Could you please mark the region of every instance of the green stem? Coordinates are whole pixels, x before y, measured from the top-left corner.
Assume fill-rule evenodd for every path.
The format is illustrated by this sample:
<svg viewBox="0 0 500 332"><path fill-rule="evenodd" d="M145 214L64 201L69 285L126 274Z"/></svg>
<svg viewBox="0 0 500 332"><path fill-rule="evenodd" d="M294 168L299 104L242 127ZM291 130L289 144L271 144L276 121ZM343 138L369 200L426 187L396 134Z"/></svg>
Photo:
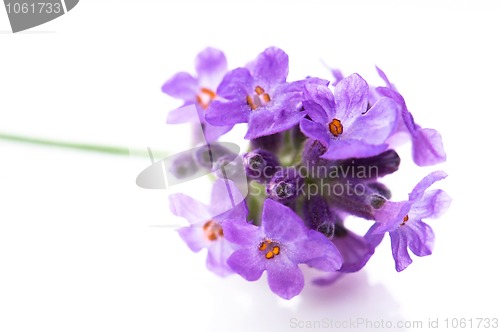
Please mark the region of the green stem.
<svg viewBox="0 0 500 332"><path fill-rule="evenodd" d="M82 143L68 142L44 139L15 135L4 133L0 133L0 140L3 140L15 142L62 148L76 150L121 156L133 156L149 158L149 152L142 150L136 150L123 147L101 145L97 145Z"/></svg>

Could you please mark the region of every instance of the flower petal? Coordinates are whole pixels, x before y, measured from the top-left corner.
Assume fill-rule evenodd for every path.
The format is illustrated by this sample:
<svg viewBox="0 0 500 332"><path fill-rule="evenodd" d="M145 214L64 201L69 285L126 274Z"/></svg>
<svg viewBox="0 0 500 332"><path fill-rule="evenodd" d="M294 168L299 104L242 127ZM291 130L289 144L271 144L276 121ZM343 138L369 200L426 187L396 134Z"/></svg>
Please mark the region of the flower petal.
<svg viewBox="0 0 500 332"><path fill-rule="evenodd" d="M250 115L251 109L246 103L239 100L227 101L218 101L216 100L211 103L209 107L205 116L206 121L211 124L217 126L232 126L238 123L247 123Z"/></svg>
<svg viewBox="0 0 500 332"><path fill-rule="evenodd" d="M198 77L200 81L200 85L205 87L212 88L216 88L218 83L220 83L223 77L227 70L227 61L225 56L223 52L219 50L214 48L208 47L197 55L195 62L195 66Z"/></svg>
<svg viewBox="0 0 500 332"><path fill-rule="evenodd" d="M369 86L363 78L357 74L352 74L341 81L335 86L334 95L336 106L336 112L335 117L342 121L345 127L349 127L350 125L356 118L367 110Z"/></svg>
<svg viewBox="0 0 500 332"><path fill-rule="evenodd" d="M314 230L309 230L306 239L296 241L295 248L295 252L288 254L291 260L297 263L304 263L312 267L323 271L332 272L339 270L342 265L342 256L335 245L322 234Z"/></svg>
<svg viewBox="0 0 500 332"><path fill-rule="evenodd" d="M223 214L222 219L231 218L229 219L246 220L247 213L248 211L242 195L239 190L231 180L217 179L214 184L211 195L210 211L216 216ZM217 218L220 222L221 219Z"/></svg>
<svg viewBox="0 0 500 332"><path fill-rule="evenodd" d="M207 143L211 143L216 141L219 137L228 132L234 127L232 126L215 126L208 123L205 123L203 129L203 130Z"/></svg>
<svg viewBox="0 0 500 332"><path fill-rule="evenodd" d="M447 193L439 189L435 190L426 191L422 198L413 205L411 211L411 219L439 218L447 210L451 203L451 197Z"/></svg>
<svg viewBox="0 0 500 332"><path fill-rule="evenodd" d="M413 133L412 138L413 146L412 144L413 161L419 166L431 166L446 161L446 155L441 136L437 130L426 128L419 128Z"/></svg>
<svg viewBox="0 0 500 332"><path fill-rule="evenodd" d="M283 257L278 264L269 264L267 271L268 282L271 290L279 296L287 300L293 298L301 292L304 286L304 277L302 271L297 265Z"/></svg>
<svg viewBox="0 0 500 332"><path fill-rule="evenodd" d="M281 242L291 242L298 239L306 237L306 232L307 230L301 218L287 206L267 198L264 203L262 215L262 225L264 234L269 237L277 240Z"/></svg>
<svg viewBox="0 0 500 332"><path fill-rule="evenodd" d="M341 140L337 140L331 139L330 141L328 150L322 156L322 158L332 160L338 160L352 158L362 158L374 156L379 154L387 150L388 146L386 144L378 145L372 145L359 140L349 139Z"/></svg>
<svg viewBox="0 0 500 332"><path fill-rule="evenodd" d="M298 111L285 105L275 102L269 107L261 107L256 110L251 112L249 116L249 128L245 136L245 139L254 139L259 137L266 136L284 131L291 128L299 123L306 113L302 111Z"/></svg>
<svg viewBox="0 0 500 332"><path fill-rule="evenodd" d="M405 230L407 234L408 241L410 250L417 256L426 256L431 254L433 248L435 236L433 231L431 227L425 223L419 220L414 220L407 223L404 227L409 226Z"/></svg>
<svg viewBox="0 0 500 332"><path fill-rule="evenodd" d="M229 100L239 99L240 101L244 101L249 94L253 93L254 85L254 80L247 68L236 68L225 75L222 81L217 89L217 95L226 99Z"/></svg>
<svg viewBox="0 0 500 332"><path fill-rule="evenodd" d="M209 270L222 277L226 276L235 272L227 265L227 260L234 251L234 250L231 244L223 239L218 239L211 244L208 248L208 252L207 256L206 265Z"/></svg>
<svg viewBox="0 0 500 332"><path fill-rule="evenodd" d="M185 218L186 220L192 224L195 224L206 221L211 217L208 207L204 204L184 194L180 193L176 193L169 196L170 208L171 211L174 215Z"/></svg>
<svg viewBox="0 0 500 332"><path fill-rule="evenodd" d="M365 238L354 233L346 229L346 234L340 237L334 237L332 241L341 253L343 259L343 263L340 272L355 272L363 268L374 253L374 248Z"/></svg>
<svg viewBox="0 0 500 332"><path fill-rule="evenodd" d="M395 261L395 265L397 272L400 272L407 268L412 262L412 260L409 255L408 250L408 241L405 232L392 232L388 234L390 234L392 250L393 257Z"/></svg>
<svg viewBox="0 0 500 332"><path fill-rule="evenodd" d="M328 146L330 142L330 137L327 132L325 126L307 119L302 119L300 122L300 128L302 132L305 135L313 139L320 141L324 146Z"/></svg>
<svg viewBox="0 0 500 332"><path fill-rule="evenodd" d="M173 76L173 77L163 84L162 89L163 92L175 98L184 100L186 102L192 101L193 102L195 101L195 97L198 91L198 80L193 77L187 72L179 72Z"/></svg>
<svg viewBox="0 0 500 332"><path fill-rule="evenodd" d="M180 236L190 249L194 252L199 252L203 248L207 247L208 243L204 236L204 233L201 227L196 227L198 226L190 225L192 226L184 227L177 230Z"/></svg>
<svg viewBox="0 0 500 332"><path fill-rule="evenodd" d="M335 105L334 96L331 90L327 86L314 84L306 84L304 91L304 99L303 104L309 116L316 122L324 124L328 124L335 116Z"/></svg>
<svg viewBox="0 0 500 332"><path fill-rule="evenodd" d="M254 250L249 250L248 248L244 248L236 251L228 258L227 263L232 270L240 275L245 279L249 281L254 281L258 280L261 276L265 268L265 263L261 260L266 259L257 253L257 248Z"/></svg>
<svg viewBox="0 0 500 332"><path fill-rule="evenodd" d="M167 119L167 123L170 124L195 123L199 123L200 119L198 114L201 113L197 106L194 104L189 104L179 108L172 110L168 113Z"/></svg>
<svg viewBox="0 0 500 332"><path fill-rule="evenodd" d="M364 115L359 115L349 127L348 126L343 134L345 138L361 140L374 145L384 144L389 136L392 134L396 125L397 113L398 106L392 99L386 98L380 98Z"/></svg>
<svg viewBox="0 0 500 332"><path fill-rule="evenodd" d="M256 226L245 221L235 220L231 221L227 220L223 225L224 238L233 243L237 244L241 246L251 247L253 246L257 247L264 237L265 237L262 233L262 229Z"/></svg>
<svg viewBox="0 0 500 332"><path fill-rule="evenodd" d="M424 194L427 189L428 188L434 183L447 177L447 174L443 171L436 171L431 173L425 177L417 184L413 190L409 195L409 201L415 202L423 197Z"/></svg>
<svg viewBox="0 0 500 332"><path fill-rule="evenodd" d="M257 56L254 62L249 65L251 71L256 83L262 85L263 89L268 89L274 85L285 82L288 75L288 55L280 49L275 47L269 47Z"/></svg>

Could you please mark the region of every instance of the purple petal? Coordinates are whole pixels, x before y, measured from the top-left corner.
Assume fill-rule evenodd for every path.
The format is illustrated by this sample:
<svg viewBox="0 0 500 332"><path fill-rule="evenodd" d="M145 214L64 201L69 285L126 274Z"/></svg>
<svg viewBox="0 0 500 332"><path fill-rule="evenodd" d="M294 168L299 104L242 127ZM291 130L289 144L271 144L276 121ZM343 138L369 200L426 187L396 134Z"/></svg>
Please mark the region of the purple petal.
<svg viewBox="0 0 500 332"><path fill-rule="evenodd" d="M257 253L258 249L252 250L246 248L235 251L228 259L227 264L232 270L240 275L245 279L249 281L254 281L258 280L261 276L265 268L265 265L263 261L263 256Z"/></svg>
<svg viewBox="0 0 500 332"><path fill-rule="evenodd" d="M374 216L377 222L371 227L367 234L383 234L386 232L391 231L397 228L402 221L404 217L409 211L411 207L411 202L397 202L387 201L381 209L375 210Z"/></svg>
<svg viewBox="0 0 500 332"><path fill-rule="evenodd" d="M434 183L447 177L446 173L442 171L436 171L431 173L425 177L417 184L413 190L409 195L409 201L414 202L421 199L423 196L427 188L428 188Z"/></svg>
<svg viewBox="0 0 500 332"><path fill-rule="evenodd" d="M369 87L365 80L357 74L352 74L341 81L335 86L334 93L336 108L336 112L335 117L342 121L345 127L347 127L360 115L366 112L368 103L368 95Z"/></svg>
<svg viewBox="0 0 500 332"><path fill-rule="evenodd" d="M252 75L255 79L255 81L265 89L268 89L277 84L286 82L286 79L288 75L288 55L280 49L275 47L270 47L257 56L256 60L250 65Z"/></svg>
<svg viewBox="0 0 500 332"><path fill-rule="evenodd" d="M374 145L384 144L395 128L397 116L397 109L398 105L391 99L387 98L382 98L377 102L363 115L358 116L350 126L346 128L346 131L342 134L345 138L361 140Z"/></svg>
<svg viewBox="0 0 500 332"><path fill-rule="evenodd" d="M426 191L422 198L413 205L411 211L411 217L415 219L436 218L440 217L448 208L451 203L451 198L441 189L437 190Z"/></svg>
<svg viewBox="0 0 500 332"><path fill-rule="evenodd" d="M269 287L274 293L283 298L288 300L299 294L302 290L304 286L304 277L300 268L295 264L285 259L282 259L278 262L274 262L277 264L269 264L267 271Z"/></svg>
<svg viewBox="0 0 500 332"><path fill-rule="evenodd" d="M198 80L193 77L188 73L184 72L179 72L166 82L164 84L162 87L162 91L172 97L183 100L186 102L195 101L195 97L198 92Z"/></svg>
<svg viewBox="0 0 500 332"><path fill-rule="evenodd" d="M376 69L379 75L385 83L387 88L389 88L394 89L392 84L391 83L388 79L385 73L377 66L376 65Z"/></svg>
<svg viewBox="0 0 500 332"><path fill-rule="evenodd" d="M287 105L285 105L274 102L270 108L266 107L261 107L256 110L251 112L249 118L249 128L245 136L245 139L254 139L259 137L266 136L281 132L291 128L299 123L306 113L292 109Z"/></svg>
<svg viewBox="0 0 500 332"><path fill-rule="evenodd" d="M407 234L410 249L415 255L420 256L426 256L431 254L432 252L435 237L431 227L422 221L417 220L415 221L407 222L405 226L401 226L402 228L407 226L409 227L404 230Z"/></svg>
<svg viewBox="0 0 500 332"><path fill-rule="evenodd" d="M211 195L211 199L210 210L215 217L223 213L230 212L230 214L225 216L225 218L230 217L239 220L246 220L247 213L248 211L242 195L238 189L231 180L217 179L214 184Z"/></svg>
<svg viewBox="0 0 500 332"><path fill-rule="evenodd" d="M216 88L218 83L220 83L223 77L227 70L227 61L225 56L223 52L217 49L209 47L204 50L197 55L195 62L195 66L198 77L200 81L200 85L207 87L211 87Z"/></svg>
<svg viewBox="0 0 500 332"><path fill-rule="evenodd" d="M412 140L413 144L412 148L413 158L414 162L419 166L429 166L437 164L446 161L446 154L443 145L441 136L437 130L425 128L424 129L420 128L414 132L412 136Z"/></svg>
<svg viewBox="0 0 500 332"><path fill-rule="evenodd" d="M205 123L203 129L206 141L209 143L215 142L219 137L228 132L234 127L232 126L215 126L208 123Z"/></svg>
<svg viewBox="0 0 500 332"><path fill-rule="evenodd" d="M250 115L251 111L250 107L243 101L238 100L230 101L218 101L216 100L211 103L206 113L205 118L207 122L213 125L218 126L232 126L238 123L247 123Z"/></svg>
<svg viewBox="0 0 500 332"><path fill-rule="evenodd" d="M238 245L250 248L254 245L256 249L265 236L262 233L262 229L252 224L242 221L236 220L232 222L226 221L223 226L224 237L229 241Z"/></svg>
<svg viewBox="0 0 500 332"><path fill-rule="evenodd" d="M340 81L344 79L344 75L342 73L339 69L330 69L333 77L334 77L334 81L332 82L332 86L336 86Z"/></svg>
<svg viewBox="0 0 500 332"><path fill-rule="evenodd" d="M408 241L404 232L391 232L390 234L392 250L393 257L395 261L395 264L397 272L400 272L407 268L412 262L412 260L409 255L407 247L408 247Z"/></svg>
<svg viewBox="0 0 500 332"><path fill-rule="evenodd" d="M190 249L194 252L199 252L203 248L204 248L208 245L208 241L206 239L202 228L195 226L191 225L191 226L178 229L178 232L180 236Z"/></svg>
<svg viewBox="0 0 500 332"><path fill-rule="evenodd" d="M374 247L364 238L346 229L347 233L341 237L334 237L333 242L340 252L343 259L343 263L340 272L354 272L358 271L365 266L368 261L374 253Z"/></svg>
<svg viewBox="0 0 500 332"><path fill-rule="evenodd" d="M330 142L330 138L324 125L305 119L300 120L300 128L304 135L319 141L325 146L328 146Z"/></svg>
<svg viewBox="0 0 500 332"><path fill-rule="evenodd" d="M249 94L253 94L254 84L254 80L251 75L247 68L236 68L226 74L222 81L217 89L217 95L229 100L237 99L244 102Z"/></svg>
<svg viewBox="0 0 500 332"><path fill-rule="evenodd" d="M211 216L207 206L200 202L184 194L180 193L169 195L170 209L174 215L185 218L186 220L192 224L195 224L209 220Z"/></svg>
<svg viewBox="0 0 500 332"><path fill-rule="evenodd" d="M287 206L267 198L264 203L262 215L262 225L264 234L269 237L277 240L281 242L291 242L298 239L306 237L306 228L301 218Z"/></svg>
<svg viewBox="0 0 500 332"><path fill-rule="evenodd" d="M297 241L294 244L294 251L287 254L291 260L297 263L304 263L312 267L323 271L332 272L339 270L342 265L342 257L336 246L322 234L313 230L309 230L307 238L302 240Z"/></svg>
<svg viewBox="0 0 500 332"><path fill-rule="evenodd" d="M335 105L334 96L331 90L327 86L314 84L308 84L305 88L304 95L304 99L303 104L308 114L314 121L319 123L326 124L330 122L335 116Z"/></svg>
<svg viewBox="0 0 500 332"><path fill-rule="evenodd" d="M168 114L167 119L167 123L170 124L194 123L199 123L200 121L199 115L199 110L195 104L191 104L172 110Z"/></svg>
<svg viewBox="0 0 500 332"><path fill-rule="evenodd" d="M373 145L363 142L364 141L345 139L347 140L337 139L331 139L329 145L329 149L322 156L323 159L338 160L352 158L362 158L374 156L379 154L387 150L388 146L386 144L378 145Z"/></svg>
<svg viewBox="0 0 500 332"><path fill-rule="evenodd" d="M231 268L227 264L227 260L234 251L232 245L223 239L219 239L212 244L208 249L206 265L209 270L222 277L226 276L230 274L234 273Z"/></svg>

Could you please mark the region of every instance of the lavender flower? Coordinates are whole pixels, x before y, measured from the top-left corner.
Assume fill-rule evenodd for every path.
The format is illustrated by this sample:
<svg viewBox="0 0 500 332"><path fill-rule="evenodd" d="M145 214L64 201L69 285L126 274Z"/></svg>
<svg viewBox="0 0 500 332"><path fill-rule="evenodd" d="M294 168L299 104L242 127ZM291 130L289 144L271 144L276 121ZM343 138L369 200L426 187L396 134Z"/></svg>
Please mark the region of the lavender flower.
<svg viewBox="0 0 500 332"><path fill-rule="evenodd" d="M210 104L216 97L216 90L223 77L227 71L227 63L226 58L223 52L214 48L207 48L197 55L195 65L197 77L194 77L190 74L186 72L180 72L176 74L161 86L163 92L175 98L183 100L185 106L193 104L197 106L198 115L197 117L192 113L187 111L183 108L172 110L169 114L166 122L170 124L187 123L202 123L205 137L208 142L213 142L221 135L231 130L232 126L213 126L205 122L206 112Z"/></svg>
<svg viewBox="0 0 500 332"><path fill-rule="evenodd" d="M234 252L235 246L226 240L224 233L225 225L230 222L246 222L246 217L248 213L245 203L241 203L233 207L233 200L228 194L238 194L238 189L230 182L219 179L214 184L211 197L211 204L207 206L200 202L186 195L180 193L169 196L171 210L173 214L184 218L192 225L179 229L179 234L193 252L199 252L202 248L207 248L208 252L206 263L208 269L220 276L225 276L233 272L226 262L227 258ZM229 185L229 193L227 185Z"/></svg>
<svg viewBox="0 0 500 332"><path fill-rule="evenodd" d="M305 119L301 120L300 126L305 135L321 142L327 149L322 157L328 159L341 159L370 157L384 152L387 148L386 140L392 134L396 121L397 104L389 98L382 98L368 110L368 84L357 73L343 79L336 86L333 94L326 86L316 85L307 85L303 104L311 120Z"/></svg>
<svg viewBox="0 0 500 332"><path fill-rule="evenodd" d="M388 232L397 271L402 271L412 262L408 250L419 256L431 255L434 236L432 229L421 220L440 216L450 204L450 197L443 190L427 190L433 183L446 177L446 173L438 171L430 174L417 184L405 202L391 201L391 189L379 180L396 173L403 162L394 144L400 133L412 139L413 159L418 166L433 165L446 159L440 135L436 130L422 128L414 122L403 98L381 70L377 68L386 86L372 87L356 73L345 78L340 70L331 70L334 80L330 90L328 81L318 78L288 82L288 55L278 48L270 47L259 54L253 62L226 73L226 62L223 53L212 48L201 52L197 59L198 79L186 73L179 73L164 85L164 91L188 103L196 103L208 141L215 139L238 123L249 123L245 138L249 140L249 150L240 154L237 145L230 143L210 144L196 149L167 167L178 182L195 177L191 163L219 177L214 184L211 203L208 207L182 193L170 197L172 211L190 222L190 226L178 231L193 252L208 248L207 268L222 276L235 272L248 281L256 281L266 271L270 289L280 297L289 299L299 294L306 284L299 263L328 273L323 277L312 281L318 285L329 285L343 276L362 270ZM345 219L355 216L357 222L366 224L366 235L357 234L345 226ZM188 116L179 109L169 115L169 122L189 121ZM229 192L249 194L234 197ZM214 79L206 84L205 78Z"/></svg>
<svg viewBox="0 0 500 332"><path fill-rule="evenodd" d="M391 239L393 257L396 264L396 269L399 273L413 262L408 253L408 246L415 255L420 256L431 255L434 241L434 234L432 230L422 219L431 218L437 218L447 210L451 201L450 197L442 190L426 190L435 182L443 179L448 175L441 171L437 171L430 174L418 183L409 195L409 200L404 202L388 202L380 209L376 211L375 216L376 223L370 229L367 236L371 242L380 242L382 234L388 232Z"/></svg>
<svg viewBox="0 0 500 332"><path fill-rule="evenodd" d="M237 273L247 280L252 281L258 280L264 271L267 271L269 285L272 291L281 297L289 299L299 294L304 286L304 277L298 265L302 263L326 271L334 271L340 268L342 261L340 254L333 244L321 234L316 231L307 229L302 221L291 209L271 200L265 200L262 216L262 226L258 227L251 224L234 222L227 225L226 234L228 240L240 246L228 259L228 265Z"/></svg>
<svg viewBox="0 0 500 332"><path fill-rule="evenodd" d="M207 116L207 121L213 125L222 126L232 126L238 123L248 123L249 127L245 139L252 139L281 132L296 125L305 114L301 106L302 88L306 81L300 81L292 83L285 83L288 75L288 55L278 48L270 47L263 52L251 63L245 68L238 68L229 72L224 78L217 91L217 95L222 98L211 103ZM326 85L328 81L312 79L307 81Z"/></svg>

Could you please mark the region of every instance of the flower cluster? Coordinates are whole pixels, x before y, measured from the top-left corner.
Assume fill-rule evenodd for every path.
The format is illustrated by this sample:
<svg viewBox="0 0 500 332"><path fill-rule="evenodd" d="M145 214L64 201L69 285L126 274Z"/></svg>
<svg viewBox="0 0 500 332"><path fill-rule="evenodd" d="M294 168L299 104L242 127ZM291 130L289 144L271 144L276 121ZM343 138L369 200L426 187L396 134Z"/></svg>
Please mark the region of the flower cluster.
<svg viewBox="0 0 500 332"><path fill-rule="evenodd" d="M280 297L289 299L299 294L304 286L304 277L299 265L303 264L328 273L324 278L314 280L318 284L328 284L345 274L358 271L366 265L387 232L390 236L396 271L402 271L412 263L408 250L417 256L431 255L434 238L433 230L422 220L439 217L452 201L444 191L428 187L447 176L443 171L434 171L417 183L406 201L391 201L391 191L379 179L398 170L401 159L393 147L404 138L412 143L413 162L419 166L429 166L444 162L446 158L440 134L434 129L423 128L416 123L403 98L381 70L376 68L386 86L370 86L358 73L344 77L339 70L331 70L332 82L321 78L309 77L296 81L288 81L288 55L279 48L270 47L245 66L228 71L226 58L221 51L211 48L204 49L196 58L196 77L186 72L179 72L163 85L162 92L184 101L184 105L195 105L196 111L189 114L182 108L171 111L167 123L197 122L202 125L206 143L190 157L191 163L216 175L209 207L183 193L170 196L171 212L188 220L191 226L179 230L179 234L193 251L208 250L207 268L220 276L236 273L249 281L256 281L266 271L270 289ZM231 150L219 138L240 123L248 123L244 138L249 141L249 150L242 154ZM345 222L349 216L366 223L367 234L360 235L347 228ZM187 166L175 176L185 176Z"/></svg>

